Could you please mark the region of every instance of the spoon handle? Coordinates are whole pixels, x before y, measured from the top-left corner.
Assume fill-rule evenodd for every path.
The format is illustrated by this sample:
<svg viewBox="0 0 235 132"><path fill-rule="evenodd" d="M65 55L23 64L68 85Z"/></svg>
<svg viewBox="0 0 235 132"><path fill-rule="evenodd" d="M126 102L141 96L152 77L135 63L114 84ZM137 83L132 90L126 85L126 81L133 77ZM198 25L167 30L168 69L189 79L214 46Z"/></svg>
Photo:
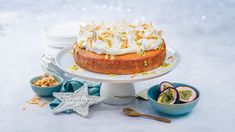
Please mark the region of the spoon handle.
<svg viewBox="0 0 235 132"><path fill-rule="evenodd" d="M146 114L141 114L141 116L143 116L155 119L156 120L168 123L171 123L171 120L164 118L150 115Z"/></svg>

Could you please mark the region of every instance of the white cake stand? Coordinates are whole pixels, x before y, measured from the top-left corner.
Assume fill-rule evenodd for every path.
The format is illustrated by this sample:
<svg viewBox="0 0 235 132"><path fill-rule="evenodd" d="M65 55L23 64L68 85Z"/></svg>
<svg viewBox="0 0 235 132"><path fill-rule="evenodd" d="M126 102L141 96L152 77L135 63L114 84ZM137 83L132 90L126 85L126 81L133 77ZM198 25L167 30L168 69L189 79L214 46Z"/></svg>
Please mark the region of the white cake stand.
<svg viewBox="0 0 235 132"><path fill-rule="evenodd" d="M72 47L68 47L61 50L55 57L48 55L44 55L43 58L44 61L51 66L54 71L55 72L59 73L61 76L65 76L65 74L69 75L69 76L97 82L102 82L101 88L100 95L105 98L103 101L105 104L120 105L127 104L133 102L135 99L135 91L133 83L134 82L147 80L159 77L164 75L168 73L174 69L177 65L179 63L180 57L178 53L173 49L169 47L167 47L167 54L165 62L168 65L165 67L160 67L155 69L151 71L146 72L137 74L125 75L112 75L100 74L88 71L78 67L78 70L73 70L69 69L71 66L75 64L72 55L71 56L70 52L72 49Z"/></svg>

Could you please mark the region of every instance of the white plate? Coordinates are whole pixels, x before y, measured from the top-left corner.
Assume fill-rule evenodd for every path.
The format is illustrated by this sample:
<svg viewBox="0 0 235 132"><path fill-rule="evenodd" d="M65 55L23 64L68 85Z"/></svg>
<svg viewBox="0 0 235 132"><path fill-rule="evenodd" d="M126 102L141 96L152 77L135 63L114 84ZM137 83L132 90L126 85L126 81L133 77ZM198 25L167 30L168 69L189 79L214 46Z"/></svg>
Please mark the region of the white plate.
<svg viewBox="0 0 235 132"><path fill-rule="evenodd" d="M168 67L160 67L150 71L142 73L137 74L121 75L112 75L102 74L91 72L81 68L78 69L80 70L69 70L69 66L70 67L75 64L72 56L69 52L72 50L72 46L71 46L61 50L56 56L55 61L56 61L56 65L62 70L72 76L88 80L101 82L116 83L127 83L139 81L142 81L159 77L168 73L174 69L176 67L180 60L180 57L178 53L173 49L169 47L167 47L167 56L165 62L166 63L171 65ZM167 59L172 56L173 59Z"/></svg>

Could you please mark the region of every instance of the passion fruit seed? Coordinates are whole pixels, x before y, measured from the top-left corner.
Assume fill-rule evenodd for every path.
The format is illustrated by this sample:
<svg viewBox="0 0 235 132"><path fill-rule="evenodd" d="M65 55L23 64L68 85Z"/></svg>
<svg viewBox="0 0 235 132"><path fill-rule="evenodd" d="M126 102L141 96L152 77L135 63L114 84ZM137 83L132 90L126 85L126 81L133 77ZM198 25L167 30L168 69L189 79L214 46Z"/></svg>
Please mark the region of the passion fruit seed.
<svg viewBox="0 0 235 132"><path fill-rule="evenodd" d="M160 86L160 90L161 92L168 88L173 88L174 86L169 82L165 81L161 83Z"/></svg>
<svg viewBox="0 0 235 132"><path fill-rule="evenodd" d="M160 102L163 103L167 103L165 104L171 103L174 99L174 97L172 93L166 94L168 93L164 93L160 95L161 97L159 98L161 98Z"/></svg>
<svg viewBox="0 0 235 132"><path fill-rule="evenodd" d="M162 87L164 91L166 89L168 88L173 86L172 85L165 83L165 85L164 83Z"/></svg>
<svg viewBox="0 0 235 132"><path fill-rule="evenodd" d="M159 95L159 99L158 102L165 104L169 104L173 102L174 102L175 99L174 92L172 89L167 89L167 90L163 92Z"/></svg>
<svg viewBox="0 0 235 132"><path fill-rule="evenodd" d="M176 87L176 89L179 93L180 99L180 101L185 103L195 100L197 97L197 93L193 88L185 86L178 86L180 87Z"/></svg>
<svg viewBox="0 0 235 132"><path fill-rule="evenodd" d="M179 90L180 98L182 98L184 100L188 100L192 95L192 91L188 90Z"/></svg>

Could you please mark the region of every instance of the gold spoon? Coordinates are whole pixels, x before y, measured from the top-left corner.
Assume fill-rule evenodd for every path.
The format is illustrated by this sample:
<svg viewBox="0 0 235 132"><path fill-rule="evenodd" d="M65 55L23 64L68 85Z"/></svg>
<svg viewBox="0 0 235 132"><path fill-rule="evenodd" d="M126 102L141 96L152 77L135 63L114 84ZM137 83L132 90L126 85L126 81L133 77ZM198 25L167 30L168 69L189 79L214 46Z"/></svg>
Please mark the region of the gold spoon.
<svg viewBox="0 0 235 132"><path fill-rule="evenodd" d="M171 123L171 120L164 118L150 115L146 114L139 113L139 112L133 109L129 108L123 108L123 112L128 116L132 117L136 117L143 116L155 119L156 120L168 123Z"/></svg>

